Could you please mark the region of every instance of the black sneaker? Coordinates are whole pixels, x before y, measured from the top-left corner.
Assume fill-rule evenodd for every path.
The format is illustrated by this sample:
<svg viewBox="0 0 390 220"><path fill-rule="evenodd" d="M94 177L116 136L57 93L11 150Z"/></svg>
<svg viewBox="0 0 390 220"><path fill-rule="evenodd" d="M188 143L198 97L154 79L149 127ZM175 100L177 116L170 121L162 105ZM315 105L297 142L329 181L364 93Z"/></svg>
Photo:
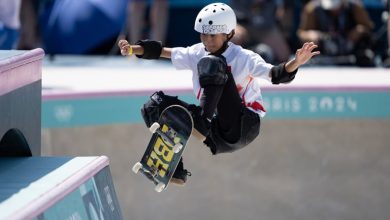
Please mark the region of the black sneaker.
<svg viewBox="0 0 390 220"><path fill-rule="evenodd" d="M180 161L170 181L172 183L183 186L186 182L187 180L187 176L191 176L191 173L185 169L184 168L183 163L181 158Z"/></svg>

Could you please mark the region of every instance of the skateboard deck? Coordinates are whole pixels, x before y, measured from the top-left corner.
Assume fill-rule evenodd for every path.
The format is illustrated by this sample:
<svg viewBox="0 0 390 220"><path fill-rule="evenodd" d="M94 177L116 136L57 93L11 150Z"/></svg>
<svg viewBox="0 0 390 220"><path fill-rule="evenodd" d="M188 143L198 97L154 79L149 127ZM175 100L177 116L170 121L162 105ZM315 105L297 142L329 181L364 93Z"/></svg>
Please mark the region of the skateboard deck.
<svg viewBox="0 0 390 220"><path fill-rule="evenodd" d="M176 105L171 105L162 112L158 121L151 125L149 129L153 134L142 158L141 161L136 163L133 167L133 172L137 173L140 172L155 184L155 189L158 193L165 189L166 189L181 158L186 145L193 129L193 121L190 112L182 106Z"/></svg>

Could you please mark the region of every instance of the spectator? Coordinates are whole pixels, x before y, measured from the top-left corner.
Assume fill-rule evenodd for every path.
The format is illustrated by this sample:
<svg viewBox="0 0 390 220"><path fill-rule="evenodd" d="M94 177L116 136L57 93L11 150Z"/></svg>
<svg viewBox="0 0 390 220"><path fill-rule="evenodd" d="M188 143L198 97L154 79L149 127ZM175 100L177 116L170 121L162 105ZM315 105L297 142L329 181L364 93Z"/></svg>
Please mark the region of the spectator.
<svg viewBox="0 0 390 220"><path fill-rule="evenodd" d="M28 50L36 48L42 46L38 22L38 8L41 3L42 5L42 0L22 0L21 4L20 15L21 23L20 34L20 38L18 46L18 49L24 50Z"/></svg>
<svg viewBox="0 0 390 220"><path fill-rule="evenodd" d="M236 13L238 22L235 35L231 41L235 43L251 49L261 54L267 62L274 63L278 63L289 59L291 52L290 48L283 34L278 25L278 17L275 15L283 13L278 13L278 10L283 9L283 0L232 0L232 7Z"/></svg>
<svg viewBox="0 0 390 220"><path fill-rule="evenodd" d="M150 20L150 27L149 36L142 36L145 29L145 23L144 19L146 10L147 0L129 0L128 15L128 29L130 42L134 43L141 39L147 38L154 39L158 39L165 43L166 36L166 32L168 20L169 12L169 5L168 0L153 0L153 3L151 5L149 20Z"/></svg>
<svg viewBox="0 0 390 220"><path fill-rule="evenodd" d="M384 61L383 66L389 68L390 68L390 0L387 1L387 7L386 5L387 11L387 38L388 46L387 53L387 57Z"/></svg>
<svg viewBox="0 0 390 220"><path fill-rule="evenodd" d="M1 0L0 3L0 49L16 49L17 44L19 37L20 20L19 18L20 12L21 0Z"/></svg>
<svg viewBox="0 0 390 220"><path fill-rule="evenodd" d="M278 8L276 16L278 20L278 24L283 35L290 47L291 51L294 51L300 47L300 43L298 43L295 36L296 34L296 28L294 32L294 29L296 25L297 25L295 21L295 11L298 9L295 7L299 6L299 4L297 0L282 0L283 4L281 4Z"/></svg>
<svg viewBox="0 0 390 220"><path fill-rule="evenodd" d="M343 56L353 54L355 58L354 64L361 66L374 66L374 52L370 49L371 45L372 30L374 26L367 12L361 3L356 0L312 0L304 8L301 15L301 22L297 32L298 36L302 42L311 41L319 45L323 55L327 55L334 58L334 62L338 63L337 59Z"/></svg>

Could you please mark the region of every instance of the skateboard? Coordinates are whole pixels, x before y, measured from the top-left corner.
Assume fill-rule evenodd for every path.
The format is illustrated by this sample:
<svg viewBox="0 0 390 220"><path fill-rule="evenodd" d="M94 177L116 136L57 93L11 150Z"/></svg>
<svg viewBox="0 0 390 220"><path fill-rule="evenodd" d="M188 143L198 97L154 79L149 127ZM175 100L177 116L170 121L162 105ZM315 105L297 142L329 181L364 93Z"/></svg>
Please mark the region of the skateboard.
<svg viewBox="0 0 390 220"><path fill-rule="evenodd" d="M141 173L154 183L156 192L160 192L166 189L181 158L186 145L193 129L193 120L189 111L183 107L178 105L171 105L162 112L158 121L152 124L149 129L153 134L142 158L141 161L135 164L132 169L134 173Z"/></svg>

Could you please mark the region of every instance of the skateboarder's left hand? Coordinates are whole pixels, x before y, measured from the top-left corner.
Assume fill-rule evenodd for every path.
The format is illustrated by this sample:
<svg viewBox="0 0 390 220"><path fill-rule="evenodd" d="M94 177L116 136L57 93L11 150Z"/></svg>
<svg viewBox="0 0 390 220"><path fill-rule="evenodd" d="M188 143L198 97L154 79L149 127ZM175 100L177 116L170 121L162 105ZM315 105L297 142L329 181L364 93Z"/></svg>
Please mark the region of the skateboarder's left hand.
<svg viewBox="0 0 390 220"><path fill-rule="evenodd" d="M297 50L295 56L296 54L295 59L298 65L302 65L304 64L314 56L315 56L321 53L318 51L312 51L318 47L319 46L312 42L306 42L301 48Z"/></svg>
<svg viewBox="0 0 390 220"><path fill-rule="evenodd" d="M312 42L305 42L302 47L296 51L295 57L291 60L286 63L285 67L287 72L292 73L296 71L300 66L304 64L312 58L312 57L317 55L320 54L320 51L312 51L318 47L319 46Z"/></svg>

